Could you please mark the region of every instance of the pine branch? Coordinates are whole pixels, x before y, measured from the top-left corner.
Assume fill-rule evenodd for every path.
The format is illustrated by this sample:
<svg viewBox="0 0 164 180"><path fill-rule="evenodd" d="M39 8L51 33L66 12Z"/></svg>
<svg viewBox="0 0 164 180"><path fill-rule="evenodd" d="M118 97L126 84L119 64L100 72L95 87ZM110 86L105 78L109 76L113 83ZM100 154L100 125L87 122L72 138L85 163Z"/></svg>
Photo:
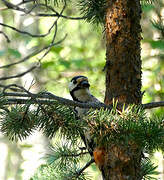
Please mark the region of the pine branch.
<svg viewBox="0 0 164 180"><path fill-rule="evenodd" d="M5 100L7 101L3 104L6 105L10 105L19 104L20 105L27 104L29 101L28 99L24 99L20 98L22 99L14 98L10 98ZM44 105L50 105L56 102L52 100L43 100L37 99L37 102L34 100L30 100L31 105L32 104L38 104L38 103Z"/></svg>
<svg viewBox="0 0 164 180"><path fill-rule="evenodd" d="M154 163L153 164L149 158L143 158L141 161L141 173L144 180L156 180L158 179L153 177L154 175L158 175L161 174L157 171L157 167L159 166L155 166Z"/></svg>
<svg viewBox="0 0 164 180"><path fill-rule="evenodd" d="M14 92L20 91L16 88L11 88L13 87L9 88L9 90L12 90ZM3 89L7 86L6 85L0 84L0 88L4 88Z"/></svg>
<svg viewBox="0 0 164 180"><path fill-rule="evenodd" d="M106 6L107 1L105 0L79 0L79 1L78 5L82 15L84 16L87 21L93 23L97 24L101 23L103 24L105 20L105 16L106 10L107 4Z"/></svg>
<svg viewBox="0 0 164 180"><path fill-rule="evenodd" d="M57 179L66 180L64 179L77 180L85 180L87 179L85 169L89 167L94 161L92 158L84 167L80 168L80 166L79 166L81 161L87 153L88 152L83 152L78 146L82 144L78 142L75 143L77 144L72 144L72 142L66 140L61 138L61 139L56 141L55 145L51 146L50 147L50 151L46 156L45 158L47 162L47 170L53 168L53 173L54 171L56 175L57 173L58 179L55 175L53 176ZM45 174L48 175L48 173Z"/></svg>
<svg viewBox="0 0 164 180"><path fill-rule="evenodd" d="M110 111L101 109L101 110L90 111L89 115L84 117L84 121L87 121L90 131L90 136L94 138L94 141L97 147L104 147L107 149L113 146L121 146L119 145L128 146L133 146L145 151L150 152L161 149L163 152L164 142L163 144L164 132L164 128L163 117L156 117L148 118L145 112L142 108L137 107L133 105L129 107L121 112L114 108Z"/></svg>
<svg viewBox="0 0 164 180"><path fill-rule="evenodd" d="M84 170L88 168L91 164L95 162L94 159L91 159L90 161L86 163L86 165L77 172L76 173L73 177L73 179L74 178L78 178L81 174L81 172L82 174ZM70 179L72 179L72 177L68 179L72 180Z"/></svg>
<svg viewBox="0 0 164 180"><path fill-rule="evenodd" d="M12 107L11 108L9 111L8 109L3 111L0 111L1 118L0 119L1 120L0 123L1 130L5 136L6 135L10 140L15 140L16 142L19 138L21 140L32 134L33 130L36 129L37 125L37 119L36 112L34 111L29 111L30 105L32 104L26 104L28 105Z"/></svg>
<svg viewBox="0 0 164 180"><path fill-rule="evenodd" d="M108 106L103 103L99 104L95 103L81 103L77 102L64 98L57 96L49 92L42 92L44 93L32 94L37 98L45 98L49 100L43 100L37 99L39 100L41 104L49 104L49 102L47 101L53 102L53 100L55 100L62 104L75 107L90 108L96 109L105 108L110 109L114 106L110 105ZM142 103L143 109L150 109L160 107L164 107L164 101L159 101L161 102L155 102L143 104ZM14 104L26 104L27 100L28 99L21 99L15 98L17 99L11 98L7 100L9 101L5 103L7 104L5 105ZM30 96L28 94L22 93L9 93L5 92L1 95L5 97L11 96L16 97L25 97L29 98ZM30 102L35 104L37 102ZM8 87L6 88L12 88L10 87L12 86Z"/></svg>
<svg viewBox="0 0 164 180"><path fill-rule="evenodd" d="M141 4L144 6L151 4L153 4L158 0L141 0Z"/></svg>
<svg viewBox="0 0 164 180"><path fill-rule="evenodd" d="M73 143L62 138L61 137L59 143L57 139L57 141L54 146L50 146L50 153L47 154L45 158L48 163L48 164L52 164L56 163L59 168L61 168L68 163L73 162L79 162L80 158L89 153L87 152L79 151L79 146L78 148L77 143L75 144L71 144ZM60 162L55 162L58 160Z"/></svg>
<svg viewBox="0 0 164 180"><path fill-rule="evenodd" d="M102 108L102 107L111 109L113 107L112 105L108 106L107 106L103 103L99 104L101 103L83 103L77 102L64 98L57 96L49 92L45 92L36 94L31 93L33 97L38 98L48 99L46 100L48 101L42 101L43 103L44 104L50 100L54 100L59 102L61 104L75 107L88 108L98 109ZM27 100L29 99L19 99L15 98L17 99L9 99L8 103L6 100L6 105L13 104L24 104L29 101ZM5 92L1 95L5 97L6 96L24 97L26 97L30 98L31 96L29 94L21 93L7 93ZM37 103L35 102L30 102L35 104ZM11 87L6 87L8 88L12 87L10 86ZM14 85L11 86L14 87Z"/></svg>
<svg viewBox="0 0 164 180"><path fill-rule="evenodd" d="M157 21L155 20L151 20L152 25L159 31L160 31L161 35L162 35L162 39L164 39L164 30L163 19L162 19L160 14L157 12L158 18L160 20Z"/></svg>
<svg viewBox="0 0 164 180"><path fill-rule="evenodd" d="M147 103L142 105L144 109L150 109L160 107L164 107L164 101L159 101L161 102L155 102Z"/></svg>

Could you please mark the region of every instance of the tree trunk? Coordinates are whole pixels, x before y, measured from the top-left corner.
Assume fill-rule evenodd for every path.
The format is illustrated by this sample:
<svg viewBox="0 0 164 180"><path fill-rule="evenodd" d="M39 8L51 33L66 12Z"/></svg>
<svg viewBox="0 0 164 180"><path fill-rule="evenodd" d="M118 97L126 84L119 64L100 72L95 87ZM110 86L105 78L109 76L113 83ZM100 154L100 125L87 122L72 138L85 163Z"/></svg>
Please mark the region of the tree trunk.
<svg viewBox="0 0 164 180"><path fill-rule="evenodd" d="M141 103L141 59L140 55L141 47L140 49L141 31L140 21L141 17L141 8L139 0L107 0L107 9L105 22L106 34L106 86L105 103L110 105L113 101L113 98L120 103L131 104L137 104ZM105 151L105 158L104 165L100 169L104 175L105 180L141 180L140 173L141 151L134 142L130 142L125 146L123 141L121 145L112 145L107 149Z"/></svg>
<svg viewBox="0 0 164 180"><path fill-rule="evenodd" d="M113 97L121 103L133 103L137 104L141 102L141 63L140 52L141 28L140 24L141 12L140 0L108 0L108 6L106 14L106 22L105 26L106 30L106 85L105 104L111 104Z"/></svg>

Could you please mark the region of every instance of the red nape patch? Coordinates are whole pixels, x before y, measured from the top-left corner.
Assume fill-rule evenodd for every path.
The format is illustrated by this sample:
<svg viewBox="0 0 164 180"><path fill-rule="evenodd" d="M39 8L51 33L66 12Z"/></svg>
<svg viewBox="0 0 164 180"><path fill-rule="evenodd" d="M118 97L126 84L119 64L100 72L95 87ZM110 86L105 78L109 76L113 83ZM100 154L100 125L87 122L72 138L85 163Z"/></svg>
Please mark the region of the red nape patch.
<svg viewBox="0 0 164 180"><path fill-rule="evenodd" d="M105 162L105 153L106 155L105 150L104 148L96 148L93 153L95 162L98 167L101 168L101 166L103 166Z"/></svg>

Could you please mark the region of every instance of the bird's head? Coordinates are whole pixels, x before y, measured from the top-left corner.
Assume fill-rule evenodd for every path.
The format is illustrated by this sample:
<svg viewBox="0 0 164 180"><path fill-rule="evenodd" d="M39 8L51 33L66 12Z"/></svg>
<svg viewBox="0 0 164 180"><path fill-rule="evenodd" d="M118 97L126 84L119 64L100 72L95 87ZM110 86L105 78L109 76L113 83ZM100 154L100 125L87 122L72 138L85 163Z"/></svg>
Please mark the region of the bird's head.
<svg viewBox="0 0 164 180"><path fill-rule="evenodd" d="M86 96L89 94L90 94L89 89L90 85L88 81L88 78L84 76L76 76L74 77L73 77L69 84L69 90L71 95L73 99L73 100L78 101L85 101Z"/></svg>

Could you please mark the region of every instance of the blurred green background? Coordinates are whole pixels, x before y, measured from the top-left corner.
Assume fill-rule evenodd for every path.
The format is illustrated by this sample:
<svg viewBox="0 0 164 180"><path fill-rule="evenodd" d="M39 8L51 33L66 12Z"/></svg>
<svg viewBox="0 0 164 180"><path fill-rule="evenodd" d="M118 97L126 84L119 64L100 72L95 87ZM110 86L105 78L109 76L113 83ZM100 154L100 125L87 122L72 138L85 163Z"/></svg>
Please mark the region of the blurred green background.
<svg viewBox="0 0 164 180"><path fill-rule="evenodd" d="M91 86L91 91L96 97L102 101L104 100L105 86L105 73L103 70L105 63L105 36L103 27L90 24L82 20L68 20L60 18L58 22L58 29L55 41L62 39L67 34L66 39L60 44L54 46L46 57L41 60L41 67L31 72L20 78L9 80L2 82L3 86L11 83L22 84L26 89L30 88L32 92L37 92L43 90L47 90L61 97L71 98L68 91L68 83L73 76L81 74L88 76ZM151 20L160 20L162 24L162 19L164 15L164 0L158 0L152 5L143 5L142 19L141 23L143 31L142 33L143 39L141 43L142 51L141 57L143 61L142 66L142 91L145 91L143 98L143 103L164 100L164 35L152 25ZM50 141L39 132L35 132L28 139L21 142L11 142L0 133L0 180L27 180L33 175L40 164L44 162L42 158L47 151ZM21 34L10 29L0 26L0 31L4 31L12 42L8 43L2 34L0 34L0 66L17 61L34 51L47 45L51 42L52 34L49 35L43 38L33 38L27 35ZM19 12L4 9L4 6L1 0L0 5L0 22L6 23L24 31L30 32L33 34L41 34L46 33L53 22L55 18L49 17L36 17L28 15L23 15ZM39 60L44 53L40 53L25 62L9 68L0 69L0 76L14 75L22 72L28 69L31 65ZM164 179L163 174L163 159L160 152L156 152L153 161L159 165L159 170L161 173L159 177ZM73 16L79 16L78 10L75 6L75 4L69 4L69 5L63 14ZM164 109L159 108L147 111L150 116L154 113L157 115L164 113ZM90 169L90 173L94 175L95 179L99 179L99 173L96 167L93 165ZM11 2L18 3L21 1L17 0Z"/></svg>

